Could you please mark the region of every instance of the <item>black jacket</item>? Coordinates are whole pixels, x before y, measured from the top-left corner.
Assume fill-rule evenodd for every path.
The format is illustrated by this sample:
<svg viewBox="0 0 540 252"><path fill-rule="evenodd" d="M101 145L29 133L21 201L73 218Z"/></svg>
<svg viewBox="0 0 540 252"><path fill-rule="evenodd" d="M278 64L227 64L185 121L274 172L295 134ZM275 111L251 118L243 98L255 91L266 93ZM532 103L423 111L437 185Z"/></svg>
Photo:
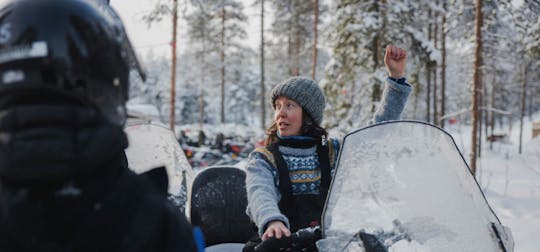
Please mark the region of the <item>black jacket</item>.
<svg viewBox="0 0 540 252"><path fill-rule="evenodd" d="M155 186L149 175L137 175L128 169L124 157L121 157L107 169L100 169L101 172L90 178L66 183L62 185L40 185L36 186L14 185L4 181L0 183L0 251L5 252L15 251L19 252L32 251L197 251L192 232L191 226L177 208L167 199L166 186Z"/></svg>

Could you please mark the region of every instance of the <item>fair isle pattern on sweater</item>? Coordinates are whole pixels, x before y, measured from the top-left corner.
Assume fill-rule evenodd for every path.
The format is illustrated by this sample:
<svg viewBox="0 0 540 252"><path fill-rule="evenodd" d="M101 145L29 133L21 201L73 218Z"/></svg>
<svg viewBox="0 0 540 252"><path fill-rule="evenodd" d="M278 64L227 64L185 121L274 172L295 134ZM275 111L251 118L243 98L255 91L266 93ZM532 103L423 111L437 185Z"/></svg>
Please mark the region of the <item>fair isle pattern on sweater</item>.
<svg viewBox="0 0 540 252"><path fill-rule="evenodd" d="M289 176L291 181L292 191L292 195L312 194L316 195L320 193L319 192L321 181L321 172L319 168L319 162L318 157L315 151L313 154L304 156L282 154L285 162L289 171Z"/></svg>
<svg viewBox="0 0 540 252"><path fill-rule="evenodd" d="M322 174L319 168L319 161L315 146L311 148L305 149L280 146L279 149L286 163L289 172L289 176L291 180L293 195L310 194L319 194ZM264 148L258 148L258 151L254 151L251 155L260 159L264 159L271 165L268 167L273 176L276 187L279 187L279 177L277 169L275 166L275 161L270 152ZM335 139L331 139L333 149L332 153L338 153L340 145L339 141ZM331 176L333 176L334 171L333 166L337 161L337 155L332 154L331 169Z"/></svg>

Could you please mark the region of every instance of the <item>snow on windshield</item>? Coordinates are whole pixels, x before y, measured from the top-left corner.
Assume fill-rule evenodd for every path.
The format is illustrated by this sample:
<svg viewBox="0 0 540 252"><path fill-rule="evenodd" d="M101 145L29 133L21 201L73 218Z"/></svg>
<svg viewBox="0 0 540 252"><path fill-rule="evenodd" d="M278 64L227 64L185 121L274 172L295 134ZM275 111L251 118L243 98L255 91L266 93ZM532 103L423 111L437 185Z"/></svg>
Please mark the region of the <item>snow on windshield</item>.
<svg viewBox="0 0 540 252"><path fill-rule="evenodd" d="M416 251L498 251L498 244L493 240L491 222L498 223L488 206L482 194L450 136L435 127L419 123L406 122L379 125L362 130L346 137L328 201L323 223L326 236L348 236L345 242L362 229L366 233L375 235L386 240L387 246L396 243L389 251L408 251L400 249L404 240L409 240Z"/></svg>
<svg viewBox="0 0 540 252"><path fill-rule="evenodd" d="M129 146L126 150L126 154L128 158L129 167L137 173L142 173L154 168L165 166L169 179L169 192L175 195L179 194L184 172L189 176L191 171L191 168L184 154L172 132L168 128L150 124L138 124L125 128L129 142Z"/></svg>

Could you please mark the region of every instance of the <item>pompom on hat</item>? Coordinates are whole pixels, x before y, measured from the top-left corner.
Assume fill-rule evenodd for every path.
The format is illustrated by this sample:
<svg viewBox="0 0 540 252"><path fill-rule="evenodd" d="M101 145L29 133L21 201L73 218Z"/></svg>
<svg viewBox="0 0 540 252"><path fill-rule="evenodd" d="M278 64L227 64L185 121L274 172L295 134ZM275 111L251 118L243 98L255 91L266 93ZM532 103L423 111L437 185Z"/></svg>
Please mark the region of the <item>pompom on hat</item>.
<svg viewBox="0 0 540 252"><path fill-rule="evenodd" d="M323 118L323 114L325 107L325 98L323 92L315 81L304 77L292 77L277 85L273 89L271 99L273 108L275 109L275 101L278 97L283 96L287 97L295 101L301 105L304 111L308 113L317 125L321 125Z"/></svg>

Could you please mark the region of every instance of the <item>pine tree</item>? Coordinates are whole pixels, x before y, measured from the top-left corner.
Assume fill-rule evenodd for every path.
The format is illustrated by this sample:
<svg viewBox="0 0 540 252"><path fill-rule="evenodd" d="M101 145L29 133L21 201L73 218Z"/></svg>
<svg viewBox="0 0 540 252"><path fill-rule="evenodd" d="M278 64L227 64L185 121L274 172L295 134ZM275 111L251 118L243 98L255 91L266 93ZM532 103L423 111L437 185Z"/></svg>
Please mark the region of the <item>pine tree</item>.
<svg viewBox="0 0 540 252"><path fill-rule="evenodd" d="M245 29L247 17L244 13L244 7L240 1L228 0L221 0L218 4L218 17L221 21L220 34L220 39L221 79L221 114L220 119L221 123L225 123L225 115L226 105L225 98L226 94L225 87L226 79L225 75L226 71L226 66L235 66L232 64L227 64L225 57L232 58L228 56L241 56L243 51L248 50L239 42L244 39L245 39L247 35ZM239 77L232 77L238 79L238 78Z"/></svg>
<svg viewBox="0 0 540 252"><path fill-rule="evenodd" d="M519 131L520 139L518 152L522 153L523 129L523 122L525 114L526 102L526 95L529 91L528 83L530 78L529 73L538 74L536 70L540 65L538 59L540 55L538 52L539 44L538 40L534 40L539 37L538 32L538 23L540 23L540 2L536 1L524 1L518 9L511 10L512 5L508 5L506 6L509 11L516 33L520 39L514 43L516 47L519 59L518 69L520 69L521 77L518 81L522 84L521 86L520 111L519 115L520 119L520 127Z"/></svg>
<svg viewBox="0 0 540 252"><path fill-rule="evenodd" d="M242 3L238 1L228 0L214 1L216 0L192 0L193 10L187 17L189 28L190 42L197 52L199 56L201 69L201 118L207 114L203 106L205 97L204 92L209 91L208 97L220 97L219 110L219 121L222 123L226 122L225 111L229 111L226 99L228 92L226 83L230 83L228 79L238 79L237 76L228 77L227 73L236 71L242 73L236 69L226 69L230 67L238 69L239 64L230 64L238 57L242 58L247 50L240 42L246 38L245 25L247 18L243 11L244 11ZM214 89L217 84L220 88ZM215 90L220 90L217 94Z"/></svg>
<svg viewBox="0 0 540 252"><path fill-rule="evenodd" d="M282 81L284 76L304 75L311 76L313 33L313 5L311 1L267 0L270 6L273 14L273 19L269 38L267 41L267 46L269 55L269 59L273 64L270 76L270 83L276 83Z"/></svg>
<svg viewBox="0 0 540 252"><path fill-rule="evenodd" d="M415 55L408 60L412 66L426 58L438 56L438 52L425 37L422 32L415 29L416 21L415 12L421 3L405 1L392 1L340 0L335 7L331 26L328 30L333 31L329 38L333 52L332 58L327 66L326 76L321 82L327 96L328 104L325 125L331 128L336 127L339 121L342 130L346 131L353 127L358 127L366 123L372 116L375 109L380 101L384 83L387 76L383 61L385 46L391 43L401 45L409 45L409 55ZM416 75L418 70L413 68L409 75Z"/></svg>
<svg viewBox="0 0 540 252"><path fill-rule="evenodd" d="M213 78L216 68L209 62L216 62L213 60L216 56L217 50L219 46L216 39L218 32L217 27L212 23L213 11L207 7L209 1L204 1L194 0L191 2L194 6L193 10L186 18L188 25L188 31L190 47L195 53L198 61L199 71L199 102L200 106L199 111L199 123L202 128L202 124L208 121L207 115L209 114L206 107L206 99L205 90L212 91L216 89L212 88L215 84L215 78ZM216 94L210 94L211 98Z"/></svg>

